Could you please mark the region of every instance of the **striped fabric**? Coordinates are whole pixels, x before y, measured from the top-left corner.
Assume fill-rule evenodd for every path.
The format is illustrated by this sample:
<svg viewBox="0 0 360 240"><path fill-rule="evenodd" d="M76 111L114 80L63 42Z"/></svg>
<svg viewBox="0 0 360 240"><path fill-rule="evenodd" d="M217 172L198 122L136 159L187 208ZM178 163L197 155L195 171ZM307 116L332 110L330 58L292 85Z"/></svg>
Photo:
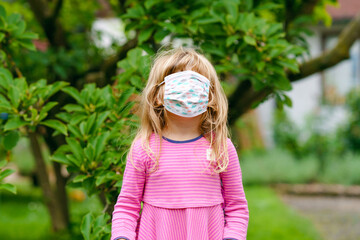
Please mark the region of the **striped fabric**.
<svg viewBox="0 0 360 240"><path fill-rule="evenodd" d="M141 145L141 140L136 140L132 154L134 165L142 171L136 170L128 158L123 179L122 188L114 208L112 222L112 233L111 240L123 238L129 240L175 240L180 239L195 240L217 240L228 239L245 240L247 231L249 215L247 202L243 188L239 160L233 143L228 139L229 164L228 171L218 174L211 175L211 171L206 168L208 163L206 151L209 147L209 143L202 135L196 138L184 141L176 141L165 138L162 142L161 155L159 161L159 168L156 173L147 174L154 164ZM159 147L157 135L152 134L150 141L150 146L155 153ZM141 211L141 202L143 202L143 208Z"/></svg>

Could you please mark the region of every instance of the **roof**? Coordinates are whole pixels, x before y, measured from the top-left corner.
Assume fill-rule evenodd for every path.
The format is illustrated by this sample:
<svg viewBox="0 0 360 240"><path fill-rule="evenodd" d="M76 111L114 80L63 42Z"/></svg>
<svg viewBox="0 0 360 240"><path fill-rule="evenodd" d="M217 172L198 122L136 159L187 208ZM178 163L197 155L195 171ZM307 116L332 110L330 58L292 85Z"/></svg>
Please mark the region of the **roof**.
<svg viewBox="0 0 360 240"><path fill-rule="evenodd" d="M360 13L360 1L358 0L338 0L338 6L328 6L327 9L329 13L332 17L334 20L349 19L353 18L354 17L358 14Z"/></svg>

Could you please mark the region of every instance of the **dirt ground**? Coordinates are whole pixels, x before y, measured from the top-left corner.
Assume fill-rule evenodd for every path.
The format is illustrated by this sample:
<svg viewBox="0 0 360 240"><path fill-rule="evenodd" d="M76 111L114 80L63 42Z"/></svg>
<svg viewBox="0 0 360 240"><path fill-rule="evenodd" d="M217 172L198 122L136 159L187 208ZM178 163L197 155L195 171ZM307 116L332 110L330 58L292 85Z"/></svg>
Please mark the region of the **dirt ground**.
<svg viewBox="0 0 360 240"><path fill-rule="evenodd" d="M279 197L287 204L293 208L298 212L312 221L319 232L322 235L324 240L360 240L360 198L352 197L336 196L332 197L326 196L310 196L288 195L284 194Z"/></svg>

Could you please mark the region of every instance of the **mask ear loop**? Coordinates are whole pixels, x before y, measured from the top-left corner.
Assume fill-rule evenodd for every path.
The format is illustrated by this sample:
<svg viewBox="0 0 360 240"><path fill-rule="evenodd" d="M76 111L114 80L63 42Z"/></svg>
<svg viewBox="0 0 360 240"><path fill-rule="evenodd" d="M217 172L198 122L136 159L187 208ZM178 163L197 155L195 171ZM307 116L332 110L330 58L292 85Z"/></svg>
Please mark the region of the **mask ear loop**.
<svg viewBox="0 0 360 240"><path fill-rule="evenodd" d="M158 87L165 83L165 80L161 82L162 83L157 84L157 88Z"/></svg>

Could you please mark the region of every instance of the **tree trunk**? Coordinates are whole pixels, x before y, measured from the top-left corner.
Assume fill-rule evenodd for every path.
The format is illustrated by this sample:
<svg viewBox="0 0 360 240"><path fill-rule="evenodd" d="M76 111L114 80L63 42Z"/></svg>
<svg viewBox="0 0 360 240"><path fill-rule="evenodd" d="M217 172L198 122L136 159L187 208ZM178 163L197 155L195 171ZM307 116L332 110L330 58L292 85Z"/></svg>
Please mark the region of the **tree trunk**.
<svg viewBox="0 0 360 240"><path fill-rule="evenodd" d="M60 206L59 201L51 187L47 170L46 166L36 132L28 132L31 145L31 149L34 156L36 167L36 174L43 192L44 196L44 200L47 207L49 211L52 223L52 227L53 231L57 231L62 230L67 228L66 222L61 212L62 210Z"/></svg>
<svg viewBox="0 0 360 240"><path fill-rule="evenodd" d="M64 221L67 226L69 225L69 218L70 220L69 212L68 199L66 189L66 183L67 179L61 172L61 164L58 163L53 161L52 163L56 177L56 189L55 194L57 199L59 199L59 206L58 206L61 210L60 214L64 216L61 217L65 220ZM53 129L45 127L44 134L43 133L44 140L49 148L50 154L52 154L63 144L65 144L65 139L64 141L63 136L58 136L54 137L50 135L53 133Z"/></svg>

